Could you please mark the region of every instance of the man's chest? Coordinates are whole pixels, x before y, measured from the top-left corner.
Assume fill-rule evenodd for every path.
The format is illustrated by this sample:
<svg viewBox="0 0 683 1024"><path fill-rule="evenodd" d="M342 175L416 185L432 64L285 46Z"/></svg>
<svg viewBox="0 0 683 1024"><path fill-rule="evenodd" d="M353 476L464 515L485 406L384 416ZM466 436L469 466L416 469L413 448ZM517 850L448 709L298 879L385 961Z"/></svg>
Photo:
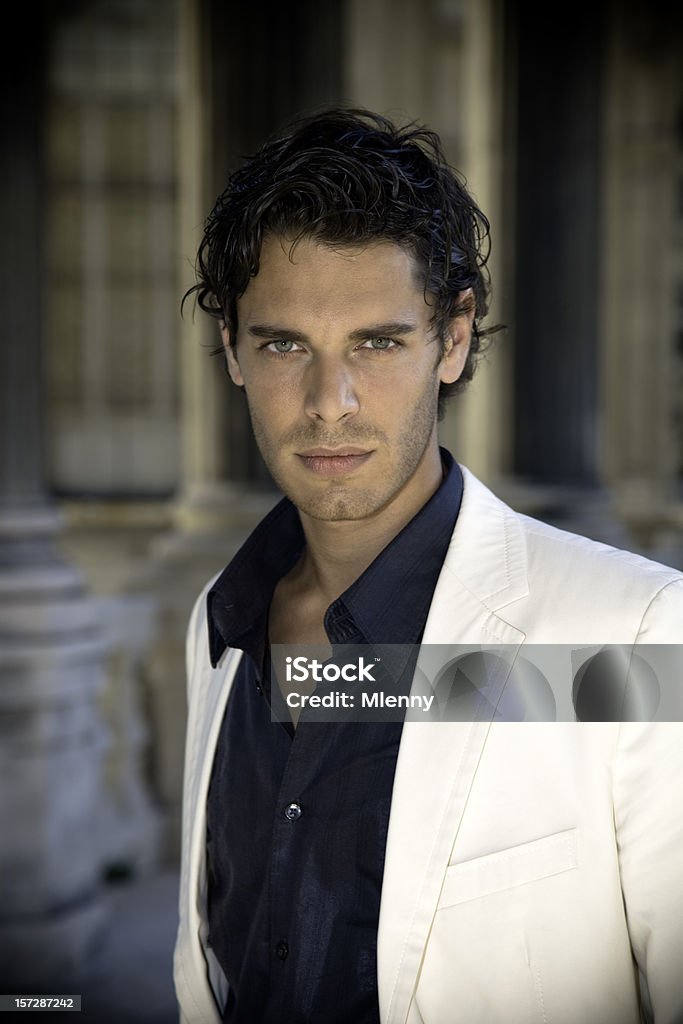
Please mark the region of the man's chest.
<svg viewBox="0 0 683 1024"><path fill-rule="evenodd" d="M401 731L397 724L362 727L357 723L302 722L293 735L271 718L264 692L259 692L253 665L244 664L234 683L216 746L207 807L210 941L234 992L252 1000L263 987L255 979L268 977L268 1006L250 1006L251 1019L294 1019L301 999L313 998L320 1019L330 1019L339 998L339 974L346 976L345 990L352 995L354 1019L365 1020L365 1001L376 1007L376 941L386 841L393 782ZM366 965L358 978L358 964ZM318 979L313 993L311 978Z"/></svg>

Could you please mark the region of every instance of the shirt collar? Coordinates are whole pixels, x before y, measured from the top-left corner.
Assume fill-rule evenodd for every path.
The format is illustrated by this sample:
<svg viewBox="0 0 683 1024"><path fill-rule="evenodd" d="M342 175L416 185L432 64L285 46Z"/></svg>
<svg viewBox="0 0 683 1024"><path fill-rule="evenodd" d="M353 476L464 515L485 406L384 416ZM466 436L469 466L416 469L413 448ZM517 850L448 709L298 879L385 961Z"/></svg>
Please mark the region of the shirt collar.
<svg viewBox="0 0 683 1024"><path fill-rule="evenodd" d="M214 668L227 646L248 650L250 635L262 620L266 619L273 592L278 581L294 567L305 547L305 538L297 510L288 498L283 498L257 526L209 591L207 598L209 645L211 663Z"/></svg>
<svg viewBox="0 0 683 1024"><path fill-rule="evenodd" d="M460 468L447 450L440 449L445 474L439 488L413 518L381 552L365 571L328 609L325 616L325 628L332 643L414 644L418 642L423 632L433 593L450 540L462 498L463 482ZM296 507L285 497L258 525L210 590L207 599L209 646L212 666L216 666L226 647L235 647L257 656L264 641L268 610L277 581L292 569L302 554L306 542Z"/></svg>

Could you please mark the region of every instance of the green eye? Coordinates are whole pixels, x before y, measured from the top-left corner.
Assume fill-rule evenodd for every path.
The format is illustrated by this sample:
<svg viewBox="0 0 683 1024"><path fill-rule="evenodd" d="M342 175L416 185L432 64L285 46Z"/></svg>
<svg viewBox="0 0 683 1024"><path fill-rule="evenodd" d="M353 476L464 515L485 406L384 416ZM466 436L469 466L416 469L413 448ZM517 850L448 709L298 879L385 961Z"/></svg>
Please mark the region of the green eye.
<svg viewBox="0 0 683 1024"><path fill-rule="evenodd" d="M392 347L395 343L392 339L388 338L378 337L376 338L369 339L370 345L374 350L386 350Z"/></svg>
<svg viewBox="0 0 683 1024"><path fill-rule="evenodd" d="M278 339L278 340L271 342L269 347L274 351L280 354L285 354L291 352L294 345L294 341L283 339Z"/></svg>

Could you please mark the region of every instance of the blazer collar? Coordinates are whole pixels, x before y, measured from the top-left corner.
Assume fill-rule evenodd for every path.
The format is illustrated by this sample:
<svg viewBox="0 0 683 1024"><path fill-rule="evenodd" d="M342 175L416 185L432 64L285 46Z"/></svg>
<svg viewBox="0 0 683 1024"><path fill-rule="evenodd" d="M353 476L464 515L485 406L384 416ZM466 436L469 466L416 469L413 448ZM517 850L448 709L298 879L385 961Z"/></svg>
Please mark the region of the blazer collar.
<svg viewBox="0 0 683 1024"><path fill-rule="evenodd" d="M409 721L404 726L395 776L384 871L378 938L378 982L381 1024L404 1024L417 981L420 966L455 839L490 726L489 722L451 723ZM497 614L502 607L528 594L525 541L518 517L463 467L464 484L463 500L453 536L433 597L422 644L504 645L510 653L517 651L525 635ZM500 692L509 673L503 673L494 683Z"/></svg>
<svg viewBox="0 0 683 1024"><path fill-rule="evenodd" d="M441 599L447 597L457 602L460 611L466 606L472 610L495 612L510 603L529 594L526 543L518 515L500 500L465 467L461 467L463 475L463 498L458 518L435 592L423 642L428 643L448 642L453 636L454 627L458 632L458 642L479 642L476 636L460 639L467 629L453 617L454 608L449 609ZM500 620L502 632L506 632L507 624ZM496 626L495 615L490 624Z"/></svg>

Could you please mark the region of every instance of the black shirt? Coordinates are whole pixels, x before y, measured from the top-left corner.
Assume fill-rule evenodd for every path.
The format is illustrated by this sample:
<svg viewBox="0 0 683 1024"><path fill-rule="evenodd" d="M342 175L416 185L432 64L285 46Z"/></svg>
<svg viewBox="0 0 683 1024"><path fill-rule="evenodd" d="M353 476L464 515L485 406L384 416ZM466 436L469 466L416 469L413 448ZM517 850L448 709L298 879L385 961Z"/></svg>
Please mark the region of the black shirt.
<svg viewBox="0 0 683 1024"><path fill-rule="evenodd" d="M240 1024L378 1024L376 944L385 850L393 781L402 728L402 722L324 722L310 720L304 708L297 727L271 719L266 663L268 611L275 585L298 561L305 543L297 510L284 498L258 526L208 594L210 652L214 667L227 646L244 650L218 739L207 804L208 913L210 942L231 987L222 1020ZM449 453L443 450L444 480L435 494L348 590L327 609L324 625L331 644L418 644L421 638L435 586L453 530L462 494L462 474Z"/></svg>

